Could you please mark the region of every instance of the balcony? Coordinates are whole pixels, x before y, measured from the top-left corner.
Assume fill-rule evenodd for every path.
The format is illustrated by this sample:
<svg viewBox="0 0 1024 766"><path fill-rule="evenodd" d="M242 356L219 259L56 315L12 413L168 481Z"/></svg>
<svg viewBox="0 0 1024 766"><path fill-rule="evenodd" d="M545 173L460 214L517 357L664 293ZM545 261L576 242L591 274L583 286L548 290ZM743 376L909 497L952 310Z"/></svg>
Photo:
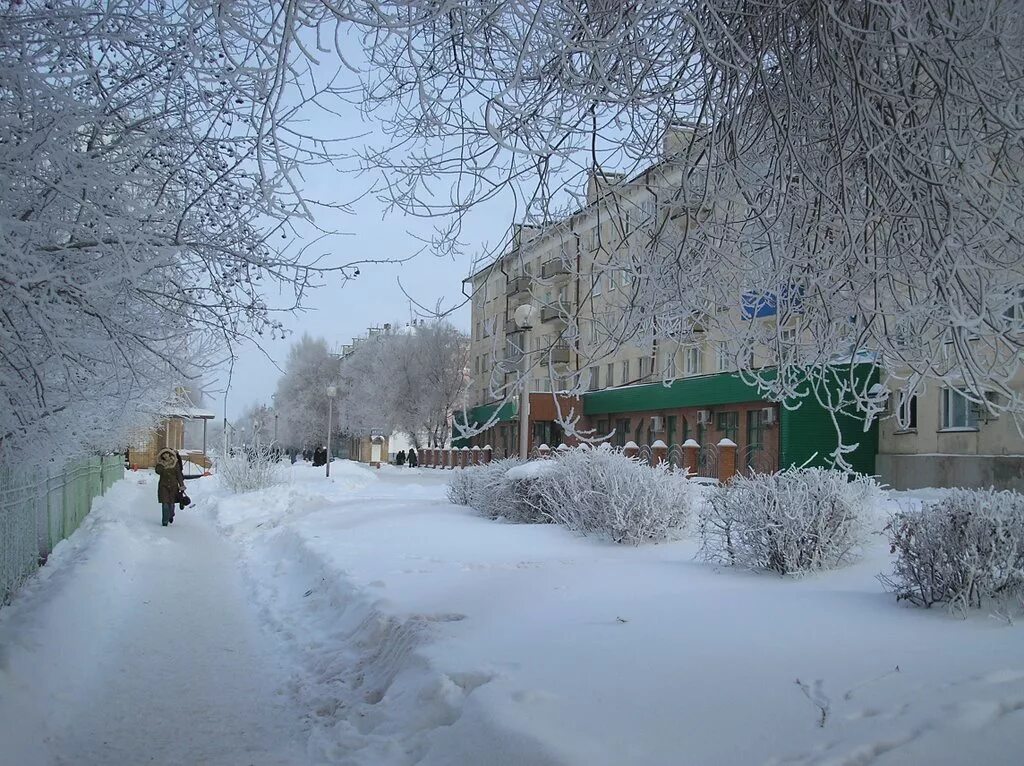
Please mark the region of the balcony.
<svg viewBox="0 0 1024 766"><path fill-rule="evenodd" d="M556 305L546 306L541 309L541 321L545 323L551 321L559 320L564 322L563 315L569 311L568 307L562 304L558 304Z"/></svg>
<svg viewBox="0 0 1024 766"><path fill-rule="evenodd" d="M542 277L546 279L552 279L556 277L563 277L568 276L569 272L565 264L561 258L553 258L542 264Z"/></svg>
<svg viewBox="0 0 1024 766"><path fill-rule="evenodd" d="M570 356L570 349L567 344L559 343L550 349L544 352L540 360L542 365L546 366L550 364L568 364Z"/></svg>
<svg viewBox="0 0 1024 766"><path fill-rule="evenodd" d="M530 277L526 276L520 276L509 279L506 290L506 296L512 296L527 292L529 291L531 283Z"/></svg>
<svg viewBox="0 0 1024 766"><path fill-rule="evenodd" d="M506 319L504 323L504 334L507 336L523 331L522 330L513 319Z"/></svg>

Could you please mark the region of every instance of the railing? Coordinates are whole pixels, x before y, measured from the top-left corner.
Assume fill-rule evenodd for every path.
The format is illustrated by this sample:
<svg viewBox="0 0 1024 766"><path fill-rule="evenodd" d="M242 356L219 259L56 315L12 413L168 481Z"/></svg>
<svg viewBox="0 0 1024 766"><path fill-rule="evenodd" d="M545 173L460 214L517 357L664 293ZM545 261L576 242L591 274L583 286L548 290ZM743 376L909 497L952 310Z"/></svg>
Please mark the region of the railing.
<svg viewBox="0 0 1024 766"><path fill-rule="evenodd" d="M570 347L566 344L558 344L546 351L541 358L541 364L545 366L552 364L565 364L569 362L570 354Z"/></svg>
<svg viewBox="0 0 1024 766"><path fill-rule="evenodd" d="M554 258L545 262L542 267L542 278L549 279L558 276L563 276L568 275L569 271L564 262L561 258Z"/></svg>
<svg viewBox="0 0 1024 766"><path fill-rule="evenodd" d="M546 322L561 319L564 313L566 313L566 307L561 305L555 305L551 306L544 306L541 310L541 321Z"/></svg>
<svg viewBox="0 0 1024 766"><path fill-rule="evenodd" d="M124 461L121 455L96 457L66 466L63 471L29 477L22 476L10 469L0 469L0 604L6 603L25 578L31 575L57 544L75 531L89 512L94 498L105 493L124 473Z"/></svg>
<svg viewBox="0 0 1024 766"><path fill-rule="evenodd" d="M507 296L512 296L529 290L531 281L530 277L524 276L518 276L510 279L507 284L506 293Z"/></svg>

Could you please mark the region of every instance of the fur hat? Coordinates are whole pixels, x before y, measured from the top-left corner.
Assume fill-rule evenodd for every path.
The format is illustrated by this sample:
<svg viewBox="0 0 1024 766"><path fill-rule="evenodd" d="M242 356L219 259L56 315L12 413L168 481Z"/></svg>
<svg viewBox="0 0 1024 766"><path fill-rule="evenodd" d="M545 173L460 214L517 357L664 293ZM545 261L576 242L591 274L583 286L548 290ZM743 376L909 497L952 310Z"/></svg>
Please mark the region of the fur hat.
<svg viewBox="0 0 1024 766"><path fill-rule="evenodd" d="M157 462L164 467L169 468L176 466L178 457L176 452L169 448L164 448L157 454Z"/></svg>

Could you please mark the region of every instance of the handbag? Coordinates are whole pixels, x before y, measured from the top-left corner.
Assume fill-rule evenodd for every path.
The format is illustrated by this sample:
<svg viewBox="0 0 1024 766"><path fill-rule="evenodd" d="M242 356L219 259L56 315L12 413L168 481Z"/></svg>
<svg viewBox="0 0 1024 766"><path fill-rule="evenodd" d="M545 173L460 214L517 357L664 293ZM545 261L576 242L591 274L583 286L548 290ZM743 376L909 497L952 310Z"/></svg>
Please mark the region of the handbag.
<svg viewBox="0 0 1024 766"><path fill-rule="evenodd" d="M176 501L182 511L186 506L191 505L192 501L191 500L184 490L179 490L179 492Z"/></svg>

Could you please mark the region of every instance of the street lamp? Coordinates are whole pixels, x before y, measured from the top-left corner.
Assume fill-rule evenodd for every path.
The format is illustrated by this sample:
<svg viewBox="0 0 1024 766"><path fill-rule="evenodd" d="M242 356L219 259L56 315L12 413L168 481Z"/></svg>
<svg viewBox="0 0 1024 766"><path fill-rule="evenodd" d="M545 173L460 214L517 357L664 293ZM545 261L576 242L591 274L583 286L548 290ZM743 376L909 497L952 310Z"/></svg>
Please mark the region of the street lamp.
<svg viewBox="0 0 1024 766"><path fill-rule="evenodd" d="M524 362L522 371L523 375L519 411L519 454L521 459L525 460L529 459L529 365ZM526 332L532 329L536 321L538 312L537 308L531 304L524 304L516 309L513 316L515 323L522 331ZM523 346L524 353L526 344L524 339ZM525 353L523 359L526 360Z"/></svg>
<svg viewBox="0 0 1024 766"><path fill-rule="evenodd" d="M333 384L329 384L326 389L329 402L328 433L327 434L326 477L330 477L331 449L331 439L333 411L333 400L337 393L337 387Z"/></svg>
<svg viewBox="0 0 1024 766"><path fill-rule="evenodd" d="M274 430L273 435L274 441L274 445L277 446L278 438L278 412L276 402L276 398L277 394L275 392L272 397L274 412Z"/></svg>

